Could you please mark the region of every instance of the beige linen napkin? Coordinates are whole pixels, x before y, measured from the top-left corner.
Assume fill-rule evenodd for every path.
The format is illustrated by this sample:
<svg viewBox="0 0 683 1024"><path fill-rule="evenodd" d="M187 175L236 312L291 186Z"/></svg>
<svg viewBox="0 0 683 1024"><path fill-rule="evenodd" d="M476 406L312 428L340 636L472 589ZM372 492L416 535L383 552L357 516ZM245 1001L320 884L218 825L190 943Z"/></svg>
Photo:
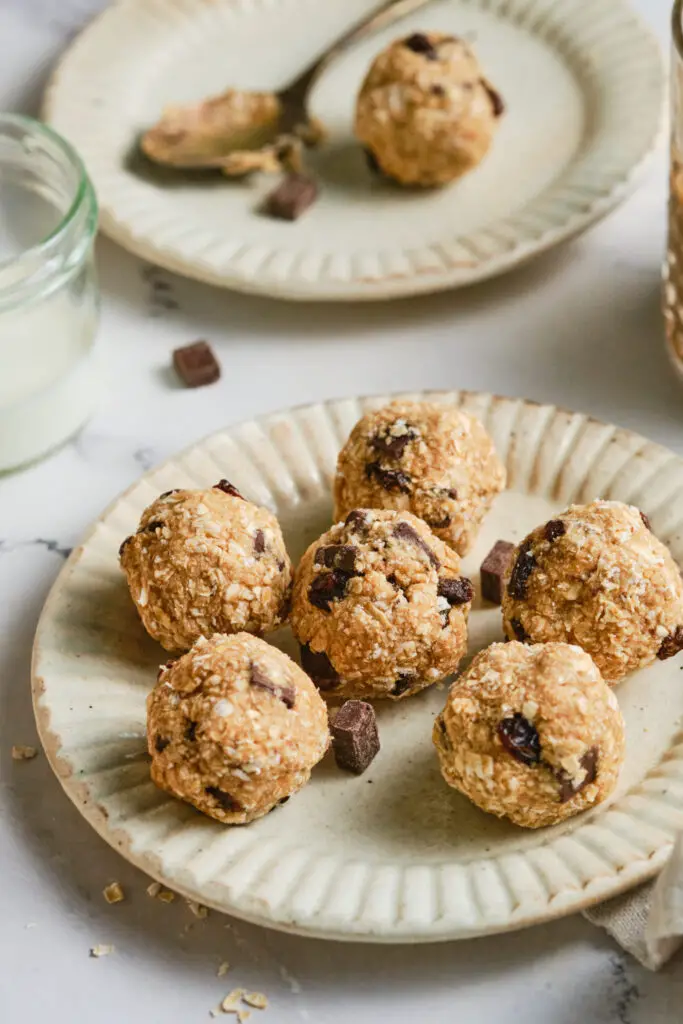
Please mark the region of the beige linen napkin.
<svg viewBox="0 0 683 1024"><path fill-rule="evenodd" d="M590 922L603 928L627 951L648 969L658 970L683 943L683 835L676 842L669 861L657 879L585 911L584 915Z"/></svg>

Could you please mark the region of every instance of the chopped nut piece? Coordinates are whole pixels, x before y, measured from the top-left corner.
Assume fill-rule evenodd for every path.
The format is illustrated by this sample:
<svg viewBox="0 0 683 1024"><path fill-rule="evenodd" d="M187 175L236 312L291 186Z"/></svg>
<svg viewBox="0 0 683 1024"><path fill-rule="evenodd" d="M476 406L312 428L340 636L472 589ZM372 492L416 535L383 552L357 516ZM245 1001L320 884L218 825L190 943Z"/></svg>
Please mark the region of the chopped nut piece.
<svg viewBox="0 0 683 1024"><path fill-rule="evenodd" d="M256 992L246 993L243 997L243 1002L254 1008L262 1010L266 1009L268 1005L268 999L264 994Z"/></svg>
<svg viewBox="0 0 683 1024"><path fill-rule="evenodd" d="M98 944L90 949L89 954L90 958L98 958L106 956L115 951L115 947L110 944Z"/></svg>
<svg viewBox="0 0 683 1024"><path fill-rule="evenodd" d="M225 1013L237 1013L239 1010L239 1005L242 998L245 993L245 990L240 988L236 988L229 993L222 1001L220 1005L221 1010Z"/></svg>
<svg viewBox="0 0 683 1024"><path fill-rule="evenodd" d="M157 898L162 888L160 882L153 882L147 887L146 891L148 895L152 898Z"/></svg>
<svg viewBox="0 0 683 1024"><path fill-rule="evenodd" d="M125 894L120 884L115 881L106 886L103 891L104 898L108 904L114 904L123 901L125 898Z"/></svg>
<svg viewBox="0 0 683 1024"><path fill-rule="evenodd" d="M249 1010L241 1009L237 1011L237 1017L239 1024L241 1024L245 1021L251 1016L251 1012Z"/></svg>
<svg viewBox="0 0 683 1024"><path fill-rule="evenodd" d="M207 917L209 912L207 907L193 900L187 899L186 902L188 907L194 916L200 919L203 919Z"/></svg>
<svg viewBox="0 0 683 1024"><path fill-rule="evenodd" d="M28 745L14 745L11 749L11 756L13 760L29 760L35 758L38 752L36 748Z"/></svg>
<svg viewBox="0 0 683 1024"><path fill-rule="evenodd" d="M230 969L230 963L224 960L219 966L217 970L217 977L223 977L227 974Z"/></svg>
<svg viewBox="0 0 683 1024"><path fill-rule="evenodd" d="M171 903L175 901L176 895L175 893L169 890L161 889L158 894L156 898L160 901L164 903Z"/></svg>

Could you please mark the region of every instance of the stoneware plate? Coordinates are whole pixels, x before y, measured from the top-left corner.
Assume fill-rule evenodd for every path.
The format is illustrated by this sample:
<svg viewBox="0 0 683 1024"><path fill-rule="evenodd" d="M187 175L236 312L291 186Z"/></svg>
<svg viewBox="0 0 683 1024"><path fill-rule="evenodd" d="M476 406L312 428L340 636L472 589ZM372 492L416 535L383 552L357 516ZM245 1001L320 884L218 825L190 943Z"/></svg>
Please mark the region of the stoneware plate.
<svg viewBox="0 0 683 1024"><path fill-rule="evenodd" d="M81 153L99 194L103 230L126 248L170 270L219 285L291 299L378 299L454 287L497 274L581 231L608 212L630 192L661 126L663 79L658 45L624 0L437 0L424 10L357 46L328 70L313 92L312 108L330 130L329 142L312 162L321 184L321 200L295 224L269 220L257 212L274 179L262 176L247 183L232 183L221 177L200 181L142 166L133 154L137 137L168 104L198 100L229 87L279 88L290 80L346 28L377 6L375 0L123 0L109 9L76 40L53 77L45 101L45 116ZM438 29L471 39L488 74L507 100L508 111L487 161L457 184L438 191L402 190L376 179L368 170L351 131L355 94L374 54L393 38L417 29Z"/></svg>
<svg viewBox="0 0 683 1024"><path fill-rule="evenodd" d="M517 928L579 910L650 877L663 866L676 831L683 828L683 659L660 662L628 678L617 690L627 727L627 756L616 794L608 804L551 830L526 831L480 812L442 782L431 740L432 717L444 706L445 692L436 688L403 702L377 707L382 751L360 779L339 771L330 755L315 769L310 784L283 807L248 827L224 827L164 794L150 782L145 740L145 699L165 654L143 631L116 560L118 545L136 526L141 509L165 489L211 485L225 475L246 495L278 513L293 559L331 523L331 484L337 452L360 414L387 401L387 396L314 405L241 424L212 436L143 477L102 516L66 564L46 604L36 636L33 687L37 723L49 760L69 796L100 835L132 862L176 891L233 915L278 929L329 938L392 942L445 940ZM566 505L600 496L635 503L647 513L656 532L683 562L683 459L627 431L551 407L472 393L434 393L430 397L468 410L483 419L508 467L510 490L499 498L463 567L478 588L478 565L496 538L516 539ZM500 610L475 599L471 618L469 656L502 636ZM292 636L285 630L272 640L294 655Z"/></svg>

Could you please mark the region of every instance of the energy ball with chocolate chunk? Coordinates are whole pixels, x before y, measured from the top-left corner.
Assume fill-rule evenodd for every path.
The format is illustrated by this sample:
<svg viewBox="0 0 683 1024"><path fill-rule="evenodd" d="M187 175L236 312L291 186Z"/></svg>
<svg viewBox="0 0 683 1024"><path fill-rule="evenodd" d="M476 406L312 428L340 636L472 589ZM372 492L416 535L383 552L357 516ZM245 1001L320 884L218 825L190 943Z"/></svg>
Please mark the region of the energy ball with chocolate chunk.
<svg viewBox="0 0 683 1024"><path fill-rule="evenodd" d="M336 524L307 550L297 570L290 623L302 649L302 664L326 699L404 699L455 671L467 647L467 620L473 593L471 582L461 575L459 556L439 540L424 523L409 513L389 510L354 509L343 522Z"/></svg>
<svg viewBox="0 0 683 1024"><path fill-rule="evenodd" d="M452 406L435 403L398 400L367 414L356 425L339 455L334 490L336 519L343 519L353 508L366 507L408 510L426 522L436 535L462 556L471 548L481 523L494 498L505 486L506 472L496 453L492 440L478 420Z"/></svg>
<svg viewBox="0 0 683 1024"><path fill-rule="evenodd" d="M683 584L677 567L667 549L648 528L637 508L613 501L598 500L583 506L574 506L535 529L516 550L506 579L503 600L504 631L509 638L525 639L529 643L561 641L578 645L591 655L608 683L614 684L630 672L647 665L657 658L669 657L683 647Z"/></svg>
<svg viewBox="0 0 683 1024"><path fill-rule="evenodd" d="M165 648L174 653L188 650L200 636L244 631L261 635L279 627L286 618L293 572L278 522L271 512L244 499L225 479L207 490L175 490L160 497L144 511L137 532L121 546L120 557L132 597L147 632Z"/></svg>
<svg viewBox="0 0 683 1024"><path fill-rule="evenodd" d="M532 829L553 825L603 801L614 790L624 755L624 727L617 701L591 657L578 647L557 642L532 646L511 642L495 644L478 654L451 688L443 711L434 722L433 737L445 781L485 811L511 820L514 824Z"/></svg>
<svg viewBox="0 0 683 1024"><path fill-rule="evenodd" d="M440 33L414 33L397 40L376 57L363 83L356 103L355 132L362 146L370 153L382 173L405 185L429 187L445 185L476 167L488 152L504 111L504 101L486 79L475 55L465 41Z"/></svg>
<svg viewBox="0 0 683 1024"><path fill-rule="evenodd" d="M147 730L152 778L156 785L223 823L244 824L262 816L303 787L315 765L324 756L329 744L327 709L307 675L282 652L248 633L200 638L188 653L161 670L156 687L147 699Z"/></svg>

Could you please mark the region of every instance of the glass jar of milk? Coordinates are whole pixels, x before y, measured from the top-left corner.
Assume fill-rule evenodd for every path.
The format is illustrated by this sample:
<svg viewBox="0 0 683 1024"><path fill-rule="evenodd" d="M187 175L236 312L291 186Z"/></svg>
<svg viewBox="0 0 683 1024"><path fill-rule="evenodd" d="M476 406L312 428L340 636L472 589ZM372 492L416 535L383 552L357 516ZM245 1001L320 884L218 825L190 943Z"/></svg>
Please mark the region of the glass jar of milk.
<svg viewBox="0 0 683 1024"><path fill-rule="evenodd" d="M93 188L75 151L51 129L29 118L0 113L0 472L21 466L51 451L76 433L93 411L99 395L94 344L98 315L98 296L92 246L97 224L97 205Z"/></svg>

